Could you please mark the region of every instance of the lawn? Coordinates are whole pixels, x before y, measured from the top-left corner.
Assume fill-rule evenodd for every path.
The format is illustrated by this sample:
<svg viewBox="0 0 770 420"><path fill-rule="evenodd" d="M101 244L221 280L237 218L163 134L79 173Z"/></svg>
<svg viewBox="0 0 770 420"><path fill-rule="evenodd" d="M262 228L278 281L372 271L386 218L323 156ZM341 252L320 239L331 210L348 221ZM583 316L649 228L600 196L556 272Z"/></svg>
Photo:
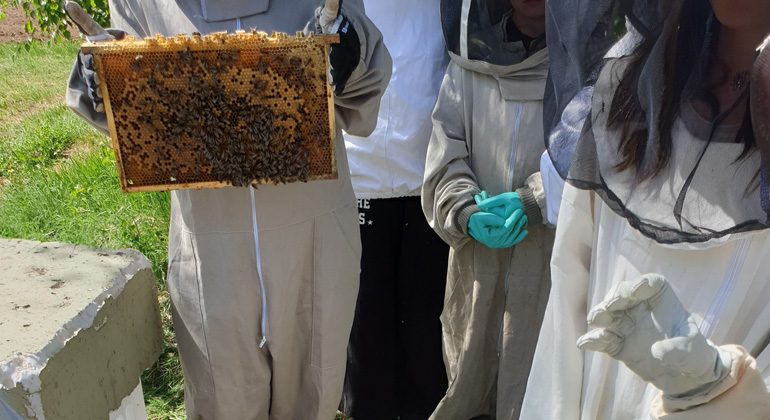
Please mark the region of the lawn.
<svg viewBox="0 0 770 420"><path fill-rule="evenodd" d="M53 104L62 102L68 77L77 49L76 43L60 43L52 45L37 42L29 44L29 51L15 43L0 44L0 128L18 121L31 112L45 108Z"/></svg>
<svg viewBox="0 0 770 420"><path fill-rule="evenodd" d="M45 241L59 241L112 249L129 248L137 249L151 260L159 283L166 341L166 348L158 363L143 376L143 383L149 418L158 419L184 419L181 370L170 326L168 298L165 288L167 234L169 213L169 195L164 193L143 193L125 194L121 192L112 151L106 138L72 113L63 104L64 93L72 63L77 51L77 44L69 42L59 44L33 43L28 50L17 44L0 44L0 236Z"/></svg>

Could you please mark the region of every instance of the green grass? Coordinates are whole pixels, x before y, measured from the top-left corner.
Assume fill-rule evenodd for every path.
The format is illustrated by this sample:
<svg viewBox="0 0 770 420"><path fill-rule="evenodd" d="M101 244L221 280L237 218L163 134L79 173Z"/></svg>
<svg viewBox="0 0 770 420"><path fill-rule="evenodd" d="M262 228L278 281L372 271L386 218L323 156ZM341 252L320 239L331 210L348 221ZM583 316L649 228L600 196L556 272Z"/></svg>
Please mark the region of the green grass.
<svg viewBox="0 0 770 420"><path fill-rule="evenodd" d="M166 254L166 232L168 228L168 194L125 194L121 192L115 170L112 151L103 146L98 146L95 150L62 163L57 169L45 168L31 172L24 178L0 190L0 236L26 238L43 241L62 241L104 248L134 247L144 254L155 264L156 275L163 279Z"/></svg>
<svg viewBox="0 0 770 420"><path fill-rule="evenodd" d="M162 193L125 194L121 192L111 149L102 143L90 151L58 164L56 168L38 168L14 179L13 183L0 189L0 236L45 241L58 241L112 249L131 248L139 250L152 262L155 274L159 280L166 347L158 363L144 375L143 382L150 419L183 419L182 381L180 366L172 333L165 281L169 208L169 195Z"/></svg>
<svg viewBox="0 0 770 420"><path fill-rule="evenodd" d="M63 158L71 147L76 143L91 143L101 137L97 132L87 125L79 118L63 106L59 105L40 112L0 131L0 137L2 144L0 148L0 177L9 179L22 178L28 173L50 166L59 159Z"/></svg>
<svg viewBox="0 0 770 420"><path fill-rule="evenodd" d="M159 286L165 341L165 349L159 360L142 378L149 419L170 420L184 419L182 374L171 325L168 295L165 288L167 257L167 235L169 215L169 195L165 193L143 193L125 194L120 189L113 153L108 144L108 140L62 105L68 76L77 47L74 43L55 44L33 43L28 52L16 44L0 44L0 236L43 241L58 241L112 249L132 248L140 251L152 262Z"/></svg>
<svg viewBox="0 0 770 420"><path fill-rule="evenodd" d="M44 106L51 103L63 103L67 80L78 49L78 44L74 42L63 42L51 45L44 43L34 42L29 44L28 51L19 43L0 44L0 112L3 116L0 122L1 129L4 121L19 119L19 114L27 113L29 109Z"/></svg>

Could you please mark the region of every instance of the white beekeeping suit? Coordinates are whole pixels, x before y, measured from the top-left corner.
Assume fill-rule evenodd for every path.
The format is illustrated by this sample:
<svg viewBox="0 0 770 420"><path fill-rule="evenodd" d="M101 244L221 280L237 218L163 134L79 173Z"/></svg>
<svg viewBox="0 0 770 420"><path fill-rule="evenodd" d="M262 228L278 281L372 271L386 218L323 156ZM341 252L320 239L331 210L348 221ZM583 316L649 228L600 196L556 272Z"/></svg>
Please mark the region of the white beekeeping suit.
<svg viewBox="0 0 770 420"><path fill-rule="evenodd" d="M539 168L543 146L542 102L548 62L544 36L526 37L511 27L511 1L442 1L442 17L446 41L451 59L433 115L434 127L428 150L422 200L425 214L433 229L451 246L444 308L441 318L443 328L444 354L450 384L447 393L432 415L433 419L467 419L482 416L504 419L517 419L550 285L549 264L554 231L545 224L547 211ZM468 220L481 211L473 197L483 190L491 197L516 191L521 198L528 218L528 236L516 245L493 249L470 236Z"/></svg>
<svg viewBox="0 0 770 420"><path fill-rule="evenodd" d="M339 179L254 188L228 188L213 190L183 190L171 192L168 286L172 303L174 326L185 375L185 400L189 419L332 419L340 399L346 360L345 350L352 321L358 285L360 246L355 198L351 187L341 130L364 136L374 130L380 97L387 84L392 66L378 29L366 18L361 0L345 0L340 12L350 23L360 41L360 56L343 90L334 96L337 133L336 154ZM252 29L296 33L312 20L319 1L160 0L156 1L110 0L111 25L139 37ZM84 81L76 65L67 95L69 106L96 125L105 125L104 114L95 112Z"/></svg>
<svg viewBox="0 0 770 420"><path fill-rule="evenodd" d="M697 87L717 24L709 3L637 1L627 11L632 30L601 59L608 43L591 28L608 28L613 2L583 3L568 1L549 3L554 42L564 42L566 54L552 61L557 114L548 149L557 169L566 180L551 265L553 283L522 410L523 420L622 420L655 419L678 420L734 419L757 420L770 419L770 278L768 212L762 205L761 155L755 146L744 144L740 126L704 118L695 108ZM644 158L636 169L619 170L621 143L629 136L609 123L619 86L635 60L645 60L635 88L645 114L641 127L645 128ZM665 41L678 32L680 39L694 42L676 53L689 58L681 70L686 81L678 94L664 88ZM665 278L665 299L634 302L629 296L645 288L650 277ZM665 145L657 127L671 114L670 156L660 170L645 173ZM571 86L555 75L583 72L587 86ZM669 114L662 112L665 95L682 95L678 107ZM684 363L705 360L696 370L671 362L673 355ZM666 325L683 320L690 330L666 329ZM647 44L646 54L633 54L638 46ZM703 31L691 39L685 28ZM658 334L667 335L654 343L645 340ZM757 142L767 138L767 134L756 131ZM597 338L611 344L607 347L597 344ZM628 294L629 284L639 288Z"/></svg>

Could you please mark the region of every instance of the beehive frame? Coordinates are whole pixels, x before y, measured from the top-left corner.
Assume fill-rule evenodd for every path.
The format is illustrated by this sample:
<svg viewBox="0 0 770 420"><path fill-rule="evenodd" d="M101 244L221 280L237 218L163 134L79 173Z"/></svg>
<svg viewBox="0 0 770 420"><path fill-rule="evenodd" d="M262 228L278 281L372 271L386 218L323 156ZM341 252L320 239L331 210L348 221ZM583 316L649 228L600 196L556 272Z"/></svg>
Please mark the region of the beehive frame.
<svg viewBox="0 0 770 420"><path fill-rule="evenodd" d="M122 188L126 192L155 191L210 188L305 181L337 178L333 91L327 80L329 46L339 41L338 35L271 34L239 31L235 34L219 33L203 36L199 34L82 44L81 50L94 56L95 69L101 81L100 88Z"/></svg>

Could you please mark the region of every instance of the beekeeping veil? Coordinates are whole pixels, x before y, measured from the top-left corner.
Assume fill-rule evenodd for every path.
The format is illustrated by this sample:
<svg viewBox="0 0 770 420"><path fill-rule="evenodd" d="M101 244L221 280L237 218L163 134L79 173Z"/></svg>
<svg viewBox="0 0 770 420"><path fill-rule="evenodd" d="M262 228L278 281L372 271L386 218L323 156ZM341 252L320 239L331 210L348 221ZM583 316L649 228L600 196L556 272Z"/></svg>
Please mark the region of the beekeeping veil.
<svg viewBox="0 0 770 420"><path fill-rule="evenodd" d="M723 238L730 234L767 228L770 215L761 205L759 174L760 160L755 150L743 157L741 144L714 140L736 132L721 124L721 116L716 116L697 137L672 134L674 144L668 166L655 176L654 164L663 146L659 129L663 120L666 48L670 40L676 38L678 48L686 47L696 61L683 86L681 113L685 111L707 71L709 56L718 28L707 0L555 0L547 2L546 23L551 65L546 93L544 123L548 150L555 167L562 177L578 188L592 190L611 208L644 235L662 243L702 243ZM642 44L646 52L641 58L636 91L644 117L638 128L646 130L647 140L641 151L643 158L638 169L618 171L620 130L610 131L607 127L607 114L611 108L614 91L608 85L616 86L629 59ZM617 42L616 30L624 25L629 31ZM684 38L679 23L695 28ZM601 75L615 82L596 83Z"/></svg>
<svg viewBox="0 0 770 420"><path fill-rule="evenodd" d="M508 66L517 64L525 60L532 51L542 49L545 45L544 38L532 40L532 45L527 48L520 42L511 42L505 37L506 31L505 25L511 14L511 7L510 0L441 0L441 18L447 48L455 60L462 65L471 62L483 62L495 66Z"/></svg>
<svg viewBox="0 0 770 420"><path fill-rule="evenodd" d="M752 70L750 99L752 121L758 147L761 151L762 161L760 192L763 210L770 216L770 36L760 46L759 53Z"/></svg>

